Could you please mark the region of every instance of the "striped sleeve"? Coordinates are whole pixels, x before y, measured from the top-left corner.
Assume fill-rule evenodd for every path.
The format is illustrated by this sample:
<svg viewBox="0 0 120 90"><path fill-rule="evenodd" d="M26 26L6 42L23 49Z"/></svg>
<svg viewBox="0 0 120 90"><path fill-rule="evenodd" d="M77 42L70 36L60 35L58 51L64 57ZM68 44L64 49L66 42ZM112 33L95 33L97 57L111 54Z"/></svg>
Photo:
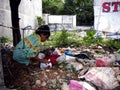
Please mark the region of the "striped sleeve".
<svg viewBox="0 0 120 90"><path fill-rule="evenodd" d="M40 41L40 36L34 33L35 34L33 34L28 37L27 37L24 39L25 45L26 50L25 51L27 55L28 58L33 57L34 57L39 53L41 48Z"/></svg>

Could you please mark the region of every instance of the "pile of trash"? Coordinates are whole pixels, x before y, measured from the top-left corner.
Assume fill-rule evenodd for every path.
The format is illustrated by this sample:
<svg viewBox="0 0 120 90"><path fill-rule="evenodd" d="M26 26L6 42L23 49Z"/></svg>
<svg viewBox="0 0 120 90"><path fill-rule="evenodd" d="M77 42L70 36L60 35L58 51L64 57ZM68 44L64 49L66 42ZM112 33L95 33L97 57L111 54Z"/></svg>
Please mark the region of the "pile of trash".
<svg viewBox="0 0 120 90"><path fill-rule="evenodd" d="M52 65L56 65L62 62L69 63L70 66L72 64L70 63L75 63L75 62L79 64L81 63L82 65L86 67L86 66L89 67L109 67L120 66L120 53L115 51L112 52L112 53L108 51L107 51L101 46L96 46L96 47L94 46L90 48L89 48L82 46L78 48L69 48L71 47L65 48L61 48L49 49L45 51L44 50L41 54L40 52L38 56L40 59L44 59L44 58L49 60L51 62L48 65L48 67L52 67ZM44 66L43 62L40 66L42 68L47 68L47 66ZM76 64L75 66L80 66ZM45 53L46 51L47 53L47 54Z"/></svg>
<svg viewBox="0 0 120 90"><path fill-rule="evenodd" d="M1 51L5 51L3 52L2 53L2 57L4 72L6 86L8 86L8 88L14 88L26 90L120 90L120 52L113 48L103 47L105 46L99 45L95 45L93 46L88 47L82 46L78 47L58 48L49 48L44 50L39 53L38 57L41 59L45 58L49 60L49 64L31 62L31 65L24 67L16 65L16 64L12 59L12 49L7 50L2 48ZM7 53L4 52L6 51Z"/></svg>

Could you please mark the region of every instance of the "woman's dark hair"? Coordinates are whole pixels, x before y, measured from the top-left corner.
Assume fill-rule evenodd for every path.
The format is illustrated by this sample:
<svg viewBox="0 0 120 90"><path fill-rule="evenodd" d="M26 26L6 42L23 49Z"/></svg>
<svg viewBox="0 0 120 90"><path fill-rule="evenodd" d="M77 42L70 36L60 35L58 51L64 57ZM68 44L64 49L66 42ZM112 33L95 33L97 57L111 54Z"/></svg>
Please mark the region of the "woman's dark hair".
<svg viewBox="0 0 120 90"><path fill-rule="evenodd" d="M42 25L39 27L38 28L35 32L35 33L40 35L41 34L42 34L48 37L50 36L50 29L48 25Z"/></svg>

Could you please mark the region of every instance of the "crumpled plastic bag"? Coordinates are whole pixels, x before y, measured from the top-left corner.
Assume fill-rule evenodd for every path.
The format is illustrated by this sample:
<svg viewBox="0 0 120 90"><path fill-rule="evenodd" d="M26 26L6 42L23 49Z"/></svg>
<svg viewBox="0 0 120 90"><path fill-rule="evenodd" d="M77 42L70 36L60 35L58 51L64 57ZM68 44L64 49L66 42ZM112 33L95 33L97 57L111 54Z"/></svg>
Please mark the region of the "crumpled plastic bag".
<svg viewBox="0 0 120 90"><path fill-rule="evenodd" d="M71 80L69 85L70 89L71 90L83 90L83 85L81 85L78 81L72 80Z"/></svg>
<svg viewBox="0 0 120 90"><path fill-rule="evenodd" d="M119 86L119 84L115 76L115 73L112 68L108 67L92 67L85 75L85 80L86 80L92 83L97 86L100 90L110 90L118 86Z"/></svg>
<svg viewBox="0 0 120 90"><path fill-rule="evenodd" d="M76 58L75 57L63 54L61 56L60 54L60 58L59 56L56 60L58 63L65 62L75 61Z"/></svg>
<svg viewBox="0 0 120 90"><path fill-rule="evenodd" d="M67 55L63 54L55 60L59 63L66 61L66 56Z"/></svg>
<svg viewBox="0 0 120 90"><path fill-rule="evenodd" d="M96 66L99 67L105 67L109 66L108 62L109 58L108 57L104 57L102 58L98 58L96 61Z"/></svg>
<svg viewBox="0 0 120 90"><path fill-rule="evenodd" d="M38 58L42 59L45 58L45 54L43 53L39 53L38 56Z"/></svg>
<svg viewBox="0 0 120 90"><path fill-rule="evenodd" d="M61 55L63 54L58 50L60 49L56 48L55 49L52 53L52 54L56 55L54 54Z"/></svg>
<svg viewBox="0 0 120 90"><path fill-rule="evenodd" d="M97 90L95 88L88 83L86 82L73 80L70 80L70 82L69 86L70 90Z"/></svg>

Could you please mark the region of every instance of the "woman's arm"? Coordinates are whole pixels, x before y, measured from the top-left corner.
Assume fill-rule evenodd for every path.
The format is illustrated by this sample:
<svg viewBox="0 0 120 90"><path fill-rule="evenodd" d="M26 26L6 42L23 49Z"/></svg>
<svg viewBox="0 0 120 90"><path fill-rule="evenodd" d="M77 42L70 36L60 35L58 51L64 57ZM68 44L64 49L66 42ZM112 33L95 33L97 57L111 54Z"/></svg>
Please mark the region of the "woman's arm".
<svg viewBox="0 0 120 90"><path fill-rule="evenodd" d="M47 63L51 62L46 59L41 59L36 56L37 57L32 57L31 60L33 60L34 62L34 60L38 61L42 63Z"/></svg>

